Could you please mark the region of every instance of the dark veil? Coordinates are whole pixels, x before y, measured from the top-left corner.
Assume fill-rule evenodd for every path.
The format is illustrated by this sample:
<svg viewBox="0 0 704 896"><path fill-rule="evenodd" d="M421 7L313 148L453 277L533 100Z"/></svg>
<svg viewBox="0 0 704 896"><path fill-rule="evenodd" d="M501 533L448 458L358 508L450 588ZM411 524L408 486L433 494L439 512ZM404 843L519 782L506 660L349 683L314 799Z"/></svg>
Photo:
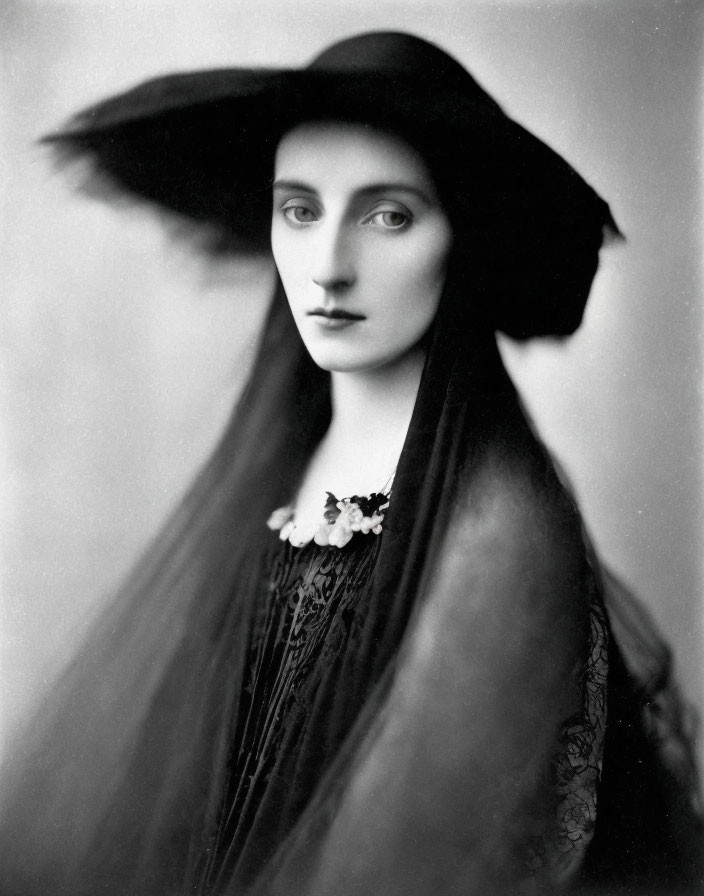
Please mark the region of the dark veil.
<svg viewBox="0 0 704 896"><path fill-rule="evenodd" d="M395 489L367 609L363 636L321 693L316 737L340 745L315 796L267 868L256 893L366 893L376 880L390 893L458 893L489 886L509 892L543 892L555 870L525 876L525 847L549 826L550 758L569 707L577 704L588 647L589 604L598 598L577 512L522 413L489 331L468 334L438 320ZM250 614L259 584L258 560L268 512L288 499L314 442L327 426L329 401L324 377L302 355L287 309L278 295L268 320L258 363L224 439L167 527L95 630L9 761L17 776L4 800L3 875L7 896L32 896L43 892L165 894L193 892L216 815L232 723L236 713ZM683 838L697 843L696 815L689 809L691 830L661 831L674 821L658 811L668 790L641 770L629 800L655 830L640 832L637 847L667 843L675 881L693 873L681 851ZM637 707L643 700L624 670L625 688ZM624 857L607 833L605 840L620 860L613 873L624 873ZM631 767L618 744L613 760ZM246 892L237 878L225 893ZM310 440L292 441L292 425ZM631 717L629 739L641 737ZM638 870L638 856L630 856L631 874Z"/></svg>
<svg viewBox="0 0 704 896"><path fill-rule="evenodd" d="M609 591L585 540L579 512L531 427L498 355L496 328L520 337L571 332L578 326L596 267L604 229L614 224L606 204L563 162L559 171L538 164L533 174L545 189L545 205L523 195L519 174L447 163L452 144L398 127L427 157L453 221L455 240L450 275L428 343L426 366L399 466L359 637L315 695L314 736L304 753L284 760L299 765L316 786L301 812L299 793L266 810L280 822L279 848L273 856L245 856L220 894L424 894L544 892L565 883L585 855L584 886L641 882L645 855L664 886L696 881L700 835L691 765L664 762L658 744L676 742L690 755L676 719L660 739L643 724L642 711L667 683L662 661L645 688L612 636L607 656L589 657L595 625L607 630L602 598ZM330 418L329 380L306 356L280 288L273 297L254 369L218 448L22 737L11 747L0 824L2 896L125 894L151 896L197 893L219 808L254 607L260 594L268 515L290 499ZM555 756L569 720L583 732L581 758L596 781L604 742L604 774L596 829L577 826L560 862L541 861L541 846L555 828ZM608 704L606 732L579 715L587 687ZM479 220L466 216L467 193L498 195ZM656 656L644 635L630 655ZM630 767L634 749L640 749L637 772Z"/></svg>

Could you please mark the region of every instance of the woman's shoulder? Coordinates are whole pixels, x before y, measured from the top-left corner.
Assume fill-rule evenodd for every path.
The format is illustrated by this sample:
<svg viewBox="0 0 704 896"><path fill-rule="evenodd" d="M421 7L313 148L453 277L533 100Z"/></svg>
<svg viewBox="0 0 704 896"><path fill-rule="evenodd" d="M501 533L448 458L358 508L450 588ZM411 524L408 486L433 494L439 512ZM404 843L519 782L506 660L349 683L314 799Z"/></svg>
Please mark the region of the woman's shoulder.
<svg viewBox="0 0 704 896"><path fill-rule="evenodd" d="M494 455L465 473L469 483L458 482L450 525L456 530L456 538L464 531L468 539L480 539L509 549L514 556L537 551L553 557L563 557L565 552L585 557L587 546L581 514L568 482L547 455L517 457Z"/></svg>

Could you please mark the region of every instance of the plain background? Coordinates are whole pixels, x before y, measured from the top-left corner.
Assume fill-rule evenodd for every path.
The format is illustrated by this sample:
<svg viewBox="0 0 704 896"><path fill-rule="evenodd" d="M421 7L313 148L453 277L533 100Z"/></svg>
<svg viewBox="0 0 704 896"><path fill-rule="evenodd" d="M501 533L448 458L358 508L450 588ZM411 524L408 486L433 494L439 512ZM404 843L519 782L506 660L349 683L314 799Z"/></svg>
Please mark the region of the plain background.
<svg viewBox="0 0 704 896"><path fill-rule="evenodd" d="M519 2L398 0L239 0L226 4L2 1L0 5L0 388L3 434L0 522L3 555L2 662L5 726L12 727L28 708L184 489L221 430L246 372L272 276L265 264L209 265L169 237L157 217L137 207L107 207L73 191L81 171L56 172L35 139L90 102L162 72L221 66L303 64L331 39L378 28L408 30L434 40L457 56L512 115L561 152L607 200L628 241L605 249L583 328L566 344L503 345L507 361L545 440L570 474L591 533L605 559L648 604L674 649L686 694L701 708L704 703L702 572L701 308L702 184L700 173L704 13L697 2L634 0Z"/></svg>

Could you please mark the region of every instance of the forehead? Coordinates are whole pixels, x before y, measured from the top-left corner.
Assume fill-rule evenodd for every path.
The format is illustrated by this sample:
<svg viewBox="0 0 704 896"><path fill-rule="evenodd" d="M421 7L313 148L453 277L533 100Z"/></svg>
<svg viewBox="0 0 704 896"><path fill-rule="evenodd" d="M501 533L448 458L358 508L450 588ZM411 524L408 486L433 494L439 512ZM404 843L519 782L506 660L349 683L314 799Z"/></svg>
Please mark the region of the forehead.
<svg viewBox="0 0 704 896"><path fill-rule="evenodd" d="M420 153L400 137L377 128L361 124L325 121L302 123L283 136L277 149L274 175L278 179L305 181L315 185L331 183L352 188L370 183L401 182L434 193L432 177Z"/></svg>

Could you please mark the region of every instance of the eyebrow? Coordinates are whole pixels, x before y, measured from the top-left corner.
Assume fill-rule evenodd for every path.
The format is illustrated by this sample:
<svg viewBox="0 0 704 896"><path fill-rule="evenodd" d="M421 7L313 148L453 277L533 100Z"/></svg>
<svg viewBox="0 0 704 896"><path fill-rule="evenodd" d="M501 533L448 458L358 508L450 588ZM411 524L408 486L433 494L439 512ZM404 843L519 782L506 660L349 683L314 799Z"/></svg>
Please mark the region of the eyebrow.
<svg viewBox="0 0 704 896"><path fill-rule="evenodd" d="M428 206L432 205L433 201L427 193L419 188L403 182L379 182L366 185L354 191L354 195L361 196L389 192L401 192L413 194ZM318 190L312 186L301 181L287 180L276 180L273 184L273 190L298 191L318 195Z"/></svg>

